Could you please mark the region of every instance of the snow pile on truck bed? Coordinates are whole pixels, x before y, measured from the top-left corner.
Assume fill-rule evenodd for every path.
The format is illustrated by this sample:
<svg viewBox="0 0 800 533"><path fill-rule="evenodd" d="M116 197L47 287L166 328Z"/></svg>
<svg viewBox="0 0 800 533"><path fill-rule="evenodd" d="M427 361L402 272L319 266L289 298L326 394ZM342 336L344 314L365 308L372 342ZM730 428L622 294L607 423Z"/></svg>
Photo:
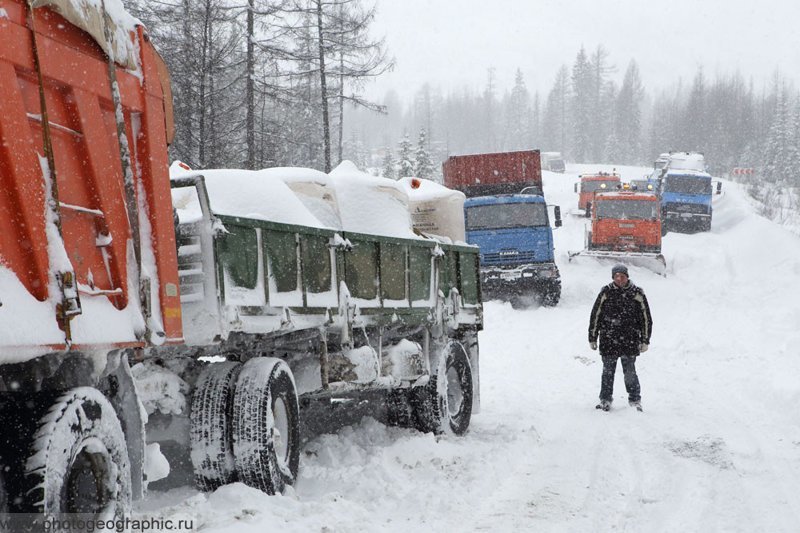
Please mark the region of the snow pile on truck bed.
<svg viewBox="0 0 800 533"><path fill-rule="evenodd" d="M343 227L345 231L394 237L416 239L423 238L413 232L409 208L409 198L402 186L394 180L372 176L361 171L351 161L344 161L329 174L335 184Z"/></svg>
<svg viewBox="0 0 800 533"><path fill-rule="evenodd" d="M277 167L261 170L262 175L271 179L280 179L291 189L309 211L321 222L326 226L342 230L342 223L340 217L338 201L334 184L332 180L327 174L313 169L294 167Z"/></svg>
<svg viewBox="0 0 800 533"><path fill-rule="evenodd" d="M104 0L106 16L104 17L102 0L33 0L33 8L48 7L54 10L74 25L88 33L107 54L117 63L131 70L139 70L138 52L136 47L129 34L136 31L136 25L142 25L140 21L127 13L121 0ZM105 33L107 23L111 42L107 44Z"/></svg>
<svg viewBox="0 0 800 533"><path fill-rule="evenodd" d="M319 228L330 227L320 222L304 205L284 181L277 179L267 171L253 171L229 169L218 169L188 172L181 172L172 168L171 172L173 178L181 177L204 176L211 209L215 214L232 216ZM197 220L200 215L200 207L197 197L192 188L182 188L172 190L173 204L177 210L181 223Z"/></svg>

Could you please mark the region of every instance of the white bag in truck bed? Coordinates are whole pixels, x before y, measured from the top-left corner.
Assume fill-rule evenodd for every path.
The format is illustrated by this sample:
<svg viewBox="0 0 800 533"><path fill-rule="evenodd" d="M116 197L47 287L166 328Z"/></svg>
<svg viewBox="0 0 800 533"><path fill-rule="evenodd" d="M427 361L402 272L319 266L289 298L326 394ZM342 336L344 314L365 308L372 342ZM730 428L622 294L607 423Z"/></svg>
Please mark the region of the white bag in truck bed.
<svg viewBox="0 0 800 533"><path fill-rule="evenodd" d="M409 198L409 206L414 229L426 234L445 237L456 243L463 243L465 239L464 204L466 196L462 193L445 187L430 180L411 177L399 179Z"/></svg>

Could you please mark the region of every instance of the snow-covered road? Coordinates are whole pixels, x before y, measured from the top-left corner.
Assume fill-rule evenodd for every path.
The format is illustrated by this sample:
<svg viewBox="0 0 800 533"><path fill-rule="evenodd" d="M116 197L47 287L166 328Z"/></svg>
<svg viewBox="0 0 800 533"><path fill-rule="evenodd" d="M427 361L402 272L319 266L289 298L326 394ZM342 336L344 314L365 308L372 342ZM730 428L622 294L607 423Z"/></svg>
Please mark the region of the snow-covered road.
<svg viewBox="0 0 800 533"><path fill-rule="evenodd" d="M166 493L151 492L137 510L137 516L194 520L195 529L216 533L279 531L574 531L791 532L800 531L800 311L800 238L757 216L736 184L724 183L725 194L716 198L712 232L694 235L668 234L662 244L668 267L666 278L632 267L631 279L647 291L655 323L651 349L638 360L644 414L629 408L619 369L612 412L595 411L602 364L587 342L588 315L596 293L610 278L610 264L584 259L568 263L567 250L582 249L584 219L567 214L578 202L572 188L578 172L612 169L604 166L573 166L564 175L545 173L547 201L562 205L566 225L556 231L557 261L561 269L564 292L558 308L517 311L492 301L485 305L486 328L481 334L482 409L465 437L439 437L381 425L371 419L309 443L302 454L300 480L285 495L270 497L237 483L206 495L187 488ZM641 176L647 169L622 167L623 180Z"/></svg>

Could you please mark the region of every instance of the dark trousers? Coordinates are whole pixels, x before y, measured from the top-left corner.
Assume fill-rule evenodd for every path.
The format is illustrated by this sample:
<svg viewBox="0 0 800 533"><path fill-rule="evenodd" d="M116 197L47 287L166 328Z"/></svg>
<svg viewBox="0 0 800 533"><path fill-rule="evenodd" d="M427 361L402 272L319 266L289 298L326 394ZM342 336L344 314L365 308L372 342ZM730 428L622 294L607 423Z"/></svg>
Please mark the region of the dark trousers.
<svg viewBox="0 0 800 533"><path fill-rule="evenodd" d="M636 356L623 356L619 357L613 356L603 356L603 368L601 380L600 400L612 401L615 372L617 364L617 358L621 361L624 377L625 386L629 396L629 401L633 402L641 399L639 382L635 367Z"/></svg>

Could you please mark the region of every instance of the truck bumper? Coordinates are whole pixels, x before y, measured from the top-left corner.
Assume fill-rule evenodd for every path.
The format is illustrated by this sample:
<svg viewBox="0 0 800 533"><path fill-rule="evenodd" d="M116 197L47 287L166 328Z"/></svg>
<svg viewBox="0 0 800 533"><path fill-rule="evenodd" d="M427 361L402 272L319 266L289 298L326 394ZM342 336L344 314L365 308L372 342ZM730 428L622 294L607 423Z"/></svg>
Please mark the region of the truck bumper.
<svg viewBox="0 0 800 533"><path fill-rule="evenodd" d="M544 295L556 292L560 293L560 274L557 267L554 263L523 265L510 268L489 267L481 269L481 289L485 299L509 299L516 296L532 294Z"/></svg>
<svg viewBox="0 0 800 533"><path fill-rule="evenodd" d="M664 215L663 225L665 230L683 233L693 233L697 232L710 231L712 214L683 213L673 212L666 212Z"/></svg>

